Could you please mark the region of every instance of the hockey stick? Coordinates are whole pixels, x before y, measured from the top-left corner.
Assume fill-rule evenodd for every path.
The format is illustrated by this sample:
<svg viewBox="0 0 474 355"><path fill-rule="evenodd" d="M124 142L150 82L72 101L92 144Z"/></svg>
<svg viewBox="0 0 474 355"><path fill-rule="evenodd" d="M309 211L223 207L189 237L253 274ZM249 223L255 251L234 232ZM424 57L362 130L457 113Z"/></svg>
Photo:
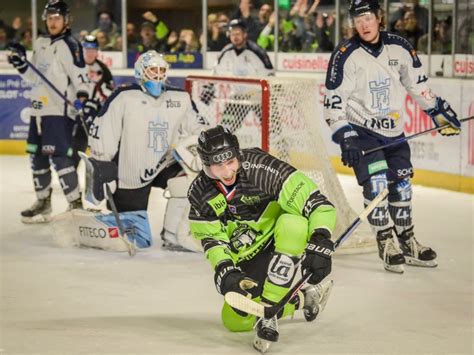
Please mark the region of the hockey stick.
<svg viewBox="0 0 474 355"><path fill-rule="evenodd" d="M63 100L69 105L74 108L76 109L73 102L72 102L63 94L59 91L53 83L32 64L26 57L22 57L30 68L48 85L50 89L54 92ZM89 131L86 124L85 124L83 116L81 110L78 110L78 115L80 119L82 125L87 135L89 135Z"/></svg>
<svg viewBox="0 0 474 355"><path fill-rule="evenodd" d="M260 318L271 318L280 312L288 302L292 300L296 296L298 292L306 283L312 275L311 272L303 276L287 293L278 303L272 306L264 306L263 304L256 302L240 293L231 291L225 294L225 300L230 306L246 313L254 315ZM386 188L378 195L371 202L334 243L334 247L335 249L341 245L354 231L361 223L388 194L388 189Z"/></svg>
<svg viewBox="0 0 474 355"><path fill-rule="evenodd" d="M451 125L449 123L442 126L433 128L417 133L407 137L403 137L395 140L389 143L364 151L362 151L362 155L366 155L386 148L403 143L410 140L418 137L419 136L423 135L446 128L450 127ZM467 117L460 120L461 123L464 122L474 119L474 116L469 116L471 117Z"/></svg>
<svg viewBox="0 0 474 355"><path fill-rule="evenodd" d="M137 249L135 245L130 242L127 235L124 227L122 223L114 201L113 199L113 195L110 188L108 184L105 184L106 190L106 196L107 200L111 206L112 212L116 220L119 232L119 236L121 240L125 243L128 249L128 254L132 257L136 255Z"/></svg>

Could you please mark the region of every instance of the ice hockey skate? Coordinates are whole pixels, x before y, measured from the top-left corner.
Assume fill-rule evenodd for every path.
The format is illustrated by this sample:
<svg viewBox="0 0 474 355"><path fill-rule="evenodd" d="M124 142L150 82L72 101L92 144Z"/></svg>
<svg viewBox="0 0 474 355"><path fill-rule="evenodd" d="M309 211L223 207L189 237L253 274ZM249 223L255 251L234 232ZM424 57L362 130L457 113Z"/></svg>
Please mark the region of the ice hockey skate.
<svg viewBox="0 0 474 355"><path fill-rule="evenodd" d="M279 337L278 328L277 317L276 315L270 319L262 318L257 321L256 328L256 334L254 340L253 347L258 351L263 354L267 352L270 347L272 343L277 342Z"/></svg>
<svg viewBox="0 0 474 355"><path fill-rule="evenodd" d="M328 279L323 281L316 285L307 284L302 290L304 296L304 300L303 311L305 319L309 322L315 320L319 313L323 311L325 307L333 287L333 280Z"/></svg>
<svg viewBox="0 0 474 355"><path fill-rule="evenodd" d="M383 261L385 270L392 272L403 274L404 270L403 264L405 263L405 259L402 253L394 240L392 233L392 229L391 228L378 232L376 237L379 251L379 256Z"/></svg>
<svg viewBox="0 0 474 355"><path fill-rule="evenodd" d="M51 191L49 196L43 199L39 199L29 208L21 212L22 219L21 219L23 223L28 224L42 223L46 223L50 222L51 218L52 209L51 204Z"/></svg>
<svg viewBox="0 0 474 355"><path fill-rule="evenodd" d="M403 254L408 265L426 267L435 267L438 265L436 259L437 255L435 251L428 247L422 245L418 242L414 236L413 227L403 232L401 235L398 236L400 247Z"/></svg>
<svg viewBox="0 0 474 355"><path fill-rule="evenodd" d="M75 200L70 202L68 206L67 211L70 211L76 209L83 209L82 199L80 196L79 198Z"/></svg>

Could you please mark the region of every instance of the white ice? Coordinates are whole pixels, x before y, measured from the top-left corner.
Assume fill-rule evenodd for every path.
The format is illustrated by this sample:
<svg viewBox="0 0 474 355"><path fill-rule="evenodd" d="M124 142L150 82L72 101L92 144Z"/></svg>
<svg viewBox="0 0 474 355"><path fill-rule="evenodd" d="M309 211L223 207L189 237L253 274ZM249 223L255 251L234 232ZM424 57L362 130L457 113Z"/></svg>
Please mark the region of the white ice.
<svg viewBox="0 0 474 355"><path fill-rule="evenodd" d="M212 270L202 254L173 253L160 250L159 245L132 258L125 253L115 253L89 249L58 248L52 243L50 226L22 225L18 213L34 201L28 161L26 157L1 156L0 160L1 222L1 325L0 352L7 354L184 354L255 354L251 346L253 333L230 333L221 325L220 314L222 298L215 290ZM386 272L376 254L336 256L333 261L334 288L325 310L315 322L307 323L301 315L280 322L280 341L269 350L274 354L421 354L473 354L473 195L414 186L414 215L417 237L422 243L432 246L438 253L439 266L433 270L406 266L403 276ZM341 176L341 180L351 203L356 211L361 211L361 195L353 177ZM57 213L66 209L66 203L57 182L54 186L53 207ZM152 203L155 212L151 216L155 225L161 223L159 201L155 193Z"/></svg>

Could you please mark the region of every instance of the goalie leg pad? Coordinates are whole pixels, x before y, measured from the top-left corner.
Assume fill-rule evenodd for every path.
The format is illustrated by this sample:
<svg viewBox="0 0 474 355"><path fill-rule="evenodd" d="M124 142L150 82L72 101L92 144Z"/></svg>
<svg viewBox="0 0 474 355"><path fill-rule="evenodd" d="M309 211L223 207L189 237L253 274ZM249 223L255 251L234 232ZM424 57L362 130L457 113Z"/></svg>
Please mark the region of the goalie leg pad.
<svg viewBox="0 0 474 355"><path fill-rule="evenodd" d="M168 180L167 190L165 191L165 195L168 199L166 209L162 234L163 243L164 247L171 250L195 251L202 251L202 247L192 236L190 231L188 217L190 205L187 199L187 193L191 180L186 176L178 176Z"/></svg>
<svg viewBox="0 0 474 355"><path fill-rule="evenodd" d="M116 220L112 214L106 214L96 213L85 210L73 210L53 217L53 240L56 245L63 247L82 246L95 248L112 251L128 251L127 247L119 237L119 230L116 224ZM152 237L147 215L146 211L136 211L132 212L124 212L119 214L121 220L127 234L129 241L139 248L149 248L152 244Z"/></svg>

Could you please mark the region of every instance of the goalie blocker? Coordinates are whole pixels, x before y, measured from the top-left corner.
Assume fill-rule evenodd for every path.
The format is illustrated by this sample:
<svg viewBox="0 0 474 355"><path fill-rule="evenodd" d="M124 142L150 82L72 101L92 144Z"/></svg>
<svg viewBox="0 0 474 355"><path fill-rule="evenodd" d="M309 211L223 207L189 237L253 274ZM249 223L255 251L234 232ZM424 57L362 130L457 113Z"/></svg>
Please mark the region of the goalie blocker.
<svg viewBox="0 0 474 355"><path fill-rule="evenodd" d="M116 188L116 181L118 178L118 168L114 161L102 161L89 157L80 151L79 155L84 162L86 171L85 192L85 199L95 205L99 205L106 197L105 190L105 184L108 184L113 194Z"/></svg>

